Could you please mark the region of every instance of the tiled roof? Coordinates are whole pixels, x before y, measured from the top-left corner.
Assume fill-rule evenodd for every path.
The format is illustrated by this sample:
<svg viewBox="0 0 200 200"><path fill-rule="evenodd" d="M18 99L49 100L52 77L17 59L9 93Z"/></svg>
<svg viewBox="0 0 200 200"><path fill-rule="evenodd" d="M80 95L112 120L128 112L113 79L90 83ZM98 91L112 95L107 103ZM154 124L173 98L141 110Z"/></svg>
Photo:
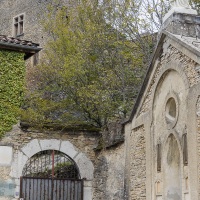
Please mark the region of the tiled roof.
<svg viewBox="0 0 200 200"><path fill-rule="evenodd" d="M37 47L40 45L36 43L31 42L33 41L21 40L17 38L11 37L9 37L4 35L0 35L0 42L14 44L18 45L22 45L32 47Z"/></svg>
<svg viewBox="0 0 200 200"><path fill-rule="evenodd" d="M31 42L33 41L22 40L17 38L5 36L6 35L0 35L0 50L8 50L13 51L26 53L25 54L24 58L25 60L29 58L33 55L38 52L43 48L39 47L39 44L35 43Z"/></svg>

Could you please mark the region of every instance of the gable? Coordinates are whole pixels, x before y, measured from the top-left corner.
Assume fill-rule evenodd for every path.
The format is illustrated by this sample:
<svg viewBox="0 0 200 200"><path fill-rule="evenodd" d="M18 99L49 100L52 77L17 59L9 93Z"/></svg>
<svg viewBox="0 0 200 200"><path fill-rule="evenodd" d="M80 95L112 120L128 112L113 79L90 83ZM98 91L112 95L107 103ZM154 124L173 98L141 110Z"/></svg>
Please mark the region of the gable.
<svg viewBox="0 0 200 200"><path fill-rule="evenodd" d="M135 115L139 116L151 110L152 103L157 85L165 71L172 69L178 71L184 80L187 87L191 87L199 83L200 79L200 52L198 48L199 43L195 41L195 38L183 37L171 34L165 31L162 35L155 52L151 64L149 68L142 87L137 99L137 101L133 110L130 120L132 120Z"/></svg>

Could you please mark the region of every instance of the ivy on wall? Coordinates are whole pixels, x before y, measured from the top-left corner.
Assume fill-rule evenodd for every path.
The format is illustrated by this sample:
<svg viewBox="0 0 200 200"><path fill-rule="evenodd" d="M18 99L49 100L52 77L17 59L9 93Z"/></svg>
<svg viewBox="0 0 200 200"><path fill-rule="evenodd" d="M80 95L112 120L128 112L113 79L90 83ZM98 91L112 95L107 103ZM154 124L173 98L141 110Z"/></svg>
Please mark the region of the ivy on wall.
<svg viewBox="0 0 200 200"><path fill-rule="evenodd" d="M4 133L12 129L12 125L17 124L20 107L23 99L24 87L25 65L24 59L24 55L25 54L21 53L2 50L0 52L0 137L2 137Z"/></svg>

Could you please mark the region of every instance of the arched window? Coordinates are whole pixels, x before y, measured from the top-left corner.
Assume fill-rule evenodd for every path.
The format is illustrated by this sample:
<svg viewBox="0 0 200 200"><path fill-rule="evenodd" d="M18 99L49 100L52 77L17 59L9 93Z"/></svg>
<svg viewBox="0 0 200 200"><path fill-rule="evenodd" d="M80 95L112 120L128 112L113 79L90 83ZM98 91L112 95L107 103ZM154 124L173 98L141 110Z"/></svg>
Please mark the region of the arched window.
<svg viewBox="0 0 200 200"><path fill-rule="evenodd" d="M76 165L76 164L70 157L63 153L59 151L53 150L46 150L38 153L31 157L27 162L23 170L23 177L30 177L53 178L74 179L80 179L79 171Z"/></svg>

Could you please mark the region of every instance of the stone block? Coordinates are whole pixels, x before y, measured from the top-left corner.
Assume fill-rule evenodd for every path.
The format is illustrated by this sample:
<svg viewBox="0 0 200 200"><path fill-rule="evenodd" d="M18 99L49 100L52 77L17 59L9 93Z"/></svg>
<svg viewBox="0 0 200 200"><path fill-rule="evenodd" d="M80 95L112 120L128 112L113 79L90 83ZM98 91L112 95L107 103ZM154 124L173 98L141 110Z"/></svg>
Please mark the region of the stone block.
<svg viewBox="0 0 200 200"><path fill-rule="evenodd" d="M18 178L23 175L22 172L25 165L29 158L21 152L19 152L18 155Z"/></svg>
<svg viewBox="0 0 200 200"><path fill-rule="evenodd" d="M39 143L37 139L32 140L30 143L29 143L26 145L21 149L24 153L25 154L30 158L31 157L35 154L41 151L41 149Z"/></svg>
<svg viewBox="0 0 200 200"><path fill-rule="evenodd" d="M92 181L89 181L85 180L84 183L84 187L92 187Z"/></svg>
<svg viewBox="0 0 200 200"><path fill-rule="evenodd" d="M13 156L13 148L9 146L0 146L0 166L7 166L11 165L12 160Z"/></svg>
<svg viewBox="0 0 200 200"><path fill-rule="evenodd" d="M81 178L86 178L87 180L91 180L93 179L94 167L92 162L87 158L85 154L81 153L80 153L76 156L75 161L80 171Z"/></svg>
<svg viewBox="0 0 200 200"><path fill-rule="evenodd" d="M60 151L64 153L73 159L78 153L74 147L73 144L72 144L68 141L62 141L60 148Z"/></svg>
<svg viewBox="0 0 200 200"><path fill-rule="evenodd" d="M84 196L83 200L92 200L92 195L93 197L92 191L92 187L84 187Z"/></svg>
<svg viewBox="0 0 200 200"><path fill-rule="evenodd" d="M21 178L19 177L23 175L22 172L25 165L29 158L29 157L24 154L25 153L19 152L18 153L15 157L14 162L12 164L10 176L14 178Z"/></svg>
<svg viewBox="0 0 200 200"><path fill-rule="evenodd" d="M60 149L60 145L61 141L56 139L52 139L48 140L41 140L39 141L42 151L47 150L59 150Z"/></svg>

